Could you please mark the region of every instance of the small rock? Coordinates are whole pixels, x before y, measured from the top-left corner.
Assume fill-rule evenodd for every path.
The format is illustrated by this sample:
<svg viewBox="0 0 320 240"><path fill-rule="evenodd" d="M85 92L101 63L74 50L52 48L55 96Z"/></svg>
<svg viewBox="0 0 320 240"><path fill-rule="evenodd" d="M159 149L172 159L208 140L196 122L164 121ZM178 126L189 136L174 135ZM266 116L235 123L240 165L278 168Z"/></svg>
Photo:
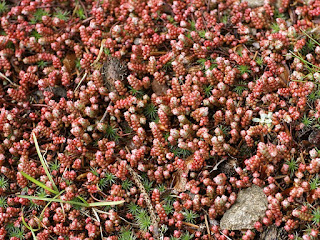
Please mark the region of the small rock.
<svg viewBox="0 0 320 240"><path fill-rule="evenodd" d="M286 231L282 228L278 228L278 227L274 225L270 225L272 226L267 227L264 232L261 233L259 240L285 240L287 239L286 235Z"/></svg>
<svg viewBox="0 0 320 240"><path fill-rule="evenodd" d="M254 223L258 221L265 216L265 212L267 209L268 202L266 196L261 188L255 185L252 186L252 187L242 190L239 192L236 203L228 210L226 212L222 218L220 222L220 227L223 229L233 230L252 229L254 228Z"/></svg>
<svg viewBox="0 0 320 240"><path fill-rule="evenodd" d="M62 98L66 98L67 96L67 92L65 88L59 86L55 86L53 87L49 87L45 88L45 91L48 91L53 93L58 99Z"/></svg>
<svg viewBox="0 0 320 240"><path fill-rule="evenodd" d="M250 8L254 8L263 6L265 4L264 1L265 0L247 0L243 1L244 3L245 1L248 2L248 7Z"/></svg>
<svg viewBox="0 0 320 240"><path fill-rule="evenodd" d="M252 44L253 46L254 47L257 49L260 49L260 45L259 42L255 42Z"/></svg>
<svg viewBox="0 0 320 240"><path fill-rule="evenodd" d="M310 134L308 138L308 141L312 144L317 147L320 147L320 130L316 129L313 129L313 130Z"/></svg>
<svg viewBox="0 0 320 240"><path fill-rule="evenodd" d="M251 8L263 7L265 4L265 0L242 0L242 2L248 2L248 7ZM271 0L267 2L272 5L270 6L275 6L277 9L281 7L281 0Z"/></svg>
<svg viewBox="0 0 320 240"><path fill-rule="evenodd" d="M111 57L109 56L107 61L105 62L104 63L100 70L105 84L108 90L110 91L114 91L115 89L115 81L119 80L123 81L126 79L127 73L127 66L126 64L115 57Z"/></svg>

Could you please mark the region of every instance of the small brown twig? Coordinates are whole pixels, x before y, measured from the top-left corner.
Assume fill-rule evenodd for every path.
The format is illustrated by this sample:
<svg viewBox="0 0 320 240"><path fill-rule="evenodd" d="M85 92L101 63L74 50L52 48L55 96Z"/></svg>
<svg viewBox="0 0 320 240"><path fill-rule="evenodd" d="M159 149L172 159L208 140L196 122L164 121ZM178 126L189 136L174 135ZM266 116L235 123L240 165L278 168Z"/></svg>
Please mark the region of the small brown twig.
<svg viewBox="0 0 320 240"><path fill-rule="evenodd" d="M300 152L300 156L301 160L304 165L306 164L304 159L303 154L304 153Z"/></svg>
<svg viewBox="0 0 320 240"><path fill-rule="evenodd" d="M276 180L275 183L281 190L281 191L285 191L284 190Z"/></svg>
<svg viewBox="0 0 320 240"><path fill-rule="evenodd" d="M279 176L275 176L274 179L279 179L284 178L288 175L277 175Z"/></svg>
<svg viewBox="0 0 320 240"><path fill-rule="evenodd" d="M203 216L205 217L205 222L207 230L208 235L208 239L211 240L211 234L208 221L207 216L208 215Z"/></svg>
<svg viewBox="0 0 320 240"><path fill-rule="evenodd" d="M153 56L163 55L167 53L166 51L158 51L156 52L150 52L150 55Z"/></svg>
<svg viewBox="0 0 320 240"><path fill-rule="evenodd" d="M254 62L257 56L258 52L258 51L256 51L254 56L253 60Z"/></svg>
<svg viewBox="0 0 320 240"><path fill-rule="evenodd" d="M200 229L200 226L187 222L182 222L182 224L183 224L190 227L198 229L199 227Z"/></svg>
<svg viewBox="0 0 320 240"><path fill-rule="evenodd" d="M90 195L95 201L100 202L100 200L96 198L91 194L93 193L90 193Z"/></svg>
<svg viewBox="0 0 320 240"><path fill-rule="evenodd" d="M130 174L135 184L136 184L144 198L145 201L150 215L151 221L152 224L154 229L153 231L155 240L160 240L159 229L159 222L157 217L155 213L155 210L152 204L151 200L140 179L140 176L132 169L130 165L127 164L126 167ZM116 158L118 162L122 161L119 157ZM129 150L126 146L126 150L129 151Z"/></svg>
<svg viewBox="0 0 320 240"><path fill-rule="evenodd" d="M2 73L0 71L0 76L6 80L11 84L15 86L19 86L17 84L13 82L7 77Z"/></svg>

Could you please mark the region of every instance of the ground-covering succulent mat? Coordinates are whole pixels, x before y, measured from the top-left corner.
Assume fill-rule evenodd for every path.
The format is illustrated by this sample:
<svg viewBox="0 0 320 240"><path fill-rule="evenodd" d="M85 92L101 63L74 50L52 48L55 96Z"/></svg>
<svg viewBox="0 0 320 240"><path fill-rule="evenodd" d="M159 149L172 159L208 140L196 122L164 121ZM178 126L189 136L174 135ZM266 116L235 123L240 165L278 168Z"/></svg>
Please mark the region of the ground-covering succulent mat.
<svg viewBox="0 0 320 240"><path fill-rule="evenodd" d="M75 240L132 240L137 239L160 240L190 240L319 239L320 215L320 0L251 0L247 1L227 0L1 0L0 5L0 239Z"/></svg>

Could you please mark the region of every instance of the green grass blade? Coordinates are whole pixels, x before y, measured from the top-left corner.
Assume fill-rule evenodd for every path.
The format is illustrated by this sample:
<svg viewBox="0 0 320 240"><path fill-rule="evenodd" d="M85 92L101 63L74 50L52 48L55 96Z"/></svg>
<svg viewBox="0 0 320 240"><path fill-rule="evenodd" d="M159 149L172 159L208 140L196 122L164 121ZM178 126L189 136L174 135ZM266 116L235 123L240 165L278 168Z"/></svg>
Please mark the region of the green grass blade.
<svg viewBox="0 0 320 240"><path fill-rule="evenodd" d="M106 39L103 39L101 42L101 44L98 55L96 59L91 65L91 66L97 64L100 59L103 52L105 41L106 43Z"/></svg>
<svg viewBox="0 0 320 240"><path fill-rule="evenodd" d="M45 210L52 202L53 201L49 201L43 209L40 215L40 221L42 221L43 215L45 211ZM65 192L65 190L63 190L52 199L54 199L58 198L61 194Z"/></svg>
<svg viewBox="0 0 320 240"><path fill-rule="evenodd" d="M88 205L89 203L84 199L80 196L77 196L77 198L81 200L83 203Z"/></svg>
<svg viewBox="0 0 320 240"><path fill-rule="evenodd" d="M50 173L46 164L40 151L39 145L38 144L37 139L34 133L32 134L36 149L37 152L42 165L46 173L46 174L51 182L53 186L53 188L57 191L56 195L58 193L58 189Z"/></svg>
<svg viewBox="0 0 320 240"><path fill-rule="evenodd" d="M317 41L306 32L302 29L300 27L300 31L301 31L307 36L315 43L318 45L320 45L320 43Z"/></svg>
<svg viewBox="0 0 320 240"><path fill-rule="evenodd" d="M61 199L49 198L39 197L23 195L18 195L18 197L23 198L25 198L31 200L38 200L47 201L63 203L68 203L73 205L77 205L85 207L89 207L89 205L84 203L72 201L66 201Z"/></svg>
<svg viewBox="0 0 320 240"><path fill-rule="evenodd" d="M21 218L22 222L26 228L30 230L32 233L33 231L33 235L34 235L34 231L36 231L40 230L40 227L41 229L39 222L38 224L38 228L36 229L33 228L27 224L24 218L23 210L22 208L22 213ZM35 239L37 239L36 237Z"/></svg>
<svg viewBox="0 0 320 240"><path fill-rule="evenodd" d="M31 232L34 240L37 240L37 238L34 232L34 230L30 229Z"/></svg>
<svg viewBox="0 0 320 240"><path fill-rule="evenodd" d="M88 204L79 202L71 201L65 201L61 199L49 198L32 196L22 195L18 195L18 197L30 199L28 200L38 200L55 202L66 203L77 205L85 207L92 207L103 206L116 205L121 204L125 202L124 200L118 201L109 201L111 202L103 201L99 202L89 203Z"/></svg>
<svg viewBox="0 0 320 240"><path fill-rule="evenodd" d="M56 194L60 193L50 188L43 183L35 179L29 175L21 171L20 173L26 178L30 181L34 183L40 187L52 193Z"/></svg>
<svg viewBox="0 0 320 240"><path fill-rule="evenodd" d="M15 86L19 86L13 82L7 77L2 73L0 71L0 76L6 80L11 84Z"/></svg>
<svg viewBox="0 0 320 240"><path fill-rule="evenodd" d="M87 74L87 72L86 72L81 79L75 89L74 92L76 92L79 87L84 79L86 78Z"/></svg>
<svg viewBox="0 0 320 240"><path fill-rule="evenodd" d="M109 202L105 201L90 203L89 204L90 207L103 206L117 205L121 204L125 202L126 201L123 200L119 201L111 201Z"/></svg>
<svg viewBox="0 0 320 240"><path fill-rule="evenodd" d="M302 61L304 63L311 66L316 68L319 69L320 69L320 67L317 66L312 64L312 63L309 62L305 60L300 56L296 55L294 52L290 51L291 54L295 57Z"/></svg>

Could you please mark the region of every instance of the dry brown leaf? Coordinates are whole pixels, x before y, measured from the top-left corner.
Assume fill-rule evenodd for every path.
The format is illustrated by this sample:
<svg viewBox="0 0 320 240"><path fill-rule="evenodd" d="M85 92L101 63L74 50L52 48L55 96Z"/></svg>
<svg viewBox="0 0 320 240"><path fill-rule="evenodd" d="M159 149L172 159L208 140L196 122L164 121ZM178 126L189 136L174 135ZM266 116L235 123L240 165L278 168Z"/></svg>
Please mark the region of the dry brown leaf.
<svg viewBox="0 0 320 240"><path fill-rule="evenodd" d="M282 67L284 68L284 72L279 75L280 78L283 82L285 86L286 86L289 81L290 71L288 66L286 65L288 64L279 64L278 67Z"/></svg>
<svg viewBox="0 0 320 240"><path fill-rule="evenodd" d="M294 187L291 187L286 189L282 192L280 193L284 196L288 196L290 192Z"/></svg>
<svg viewBox="0 0 320 240"><path fill-rule="evenodd" d="M152 89L156 95L160 96L162 95L166 95L168 89L169 89L167 85L165 84L161 84L157 81L153 80L155 81L152 81L151 85Z"/></svg>
<svg viewBox="0 0 320 240"><path fill-rule="evenodd" d="M162 131L163 131L167 130L165 126L163 124L159 123L158 124L158 128Z"/></svg>
<svg viewBox="0 0 320 240"><path fill-rule="evenodd" d="M200 65L196 65L191 67L187 70L189 74L196 73L202 70L202 67Z"/></svg>
<svg viewBox="0 0 320 240"><path fill-rule="evenodd" d="M186 166L185 170L183 170L179 169L178 171L174 173L174 178L176 182L175 183L174 187L173 187L175 191L179 192L183 192L186 191L187 177L183 177L188 175L187 174L189 173L189 167L192 163L194 159L194 154L190 155L185 161Z"/></svg>
<svg viewBox="0 0 320 240"><path fill-rule="evenodd" d="M75 65L76 59L76 55L73 53L68 53L64 59L63 60L63 64L65 67L67 71L67 72L72 73L75 68L76 64Z"/></svg>
<svg viewBox="0 0 320 240"><path fill-rule="evenodd" d="M173 188L174 188L174 189L177 193L186 191L186 188L187 178L183 177L183 173L185 172L179 169L178 171L173 174L175 181L176 182Z"/></svg>
<svg viewBox="0 0 320 240"><path fill-rule="evenodd" d="M85 172L87 173L83 173L77 176L76 180L79 180L87 177L87 174L90 172Z"/></svg>
<svg viewBox="0 0 320 240"><path fill-rule="evenodd" d="M308 192L307 198L306 198L308 203L311 204L316 200L311 196L314 194L315 190L311 190L309 194Z"/></svg>
<svg viewBox="0 0 320 240"><path fill-rule="evenodd" d="M232 49L233 51L234 52L242 52L242 51L244 48L242 44L240 44L236 46Z"/></svg>

